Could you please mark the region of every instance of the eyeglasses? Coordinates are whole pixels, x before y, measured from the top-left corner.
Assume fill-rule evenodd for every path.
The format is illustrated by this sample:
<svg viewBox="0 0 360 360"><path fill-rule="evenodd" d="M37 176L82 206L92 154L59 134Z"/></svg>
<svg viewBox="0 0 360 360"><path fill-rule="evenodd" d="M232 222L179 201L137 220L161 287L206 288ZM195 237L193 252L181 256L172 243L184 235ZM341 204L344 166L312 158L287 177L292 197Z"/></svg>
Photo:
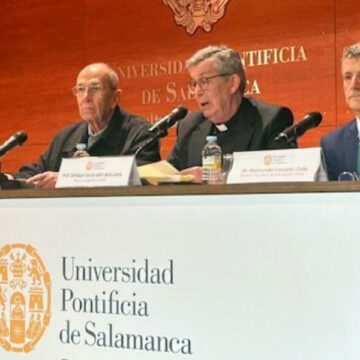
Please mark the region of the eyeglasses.
<svg viewBox="0 0 360 360"><path fill-rule="evenodd" d="M210 80L215 78L227 76L231 75L233 74L226 73L224 74L220 74L212 76L204 77L200 78L196 81L197 80L192 80L189 84L189 88L192 93L194 93L197 85L199 86L201 90L206 90L208 87Z"/></svg>
<svg viewBox="0 0 360 360"><path fill-rule="evenodd" d="M72 91L75 96L79 96L81 97L85 95L86 91L87 91L90 96L93 96L99 94L105 90L105 87L101 84L93 84L89 86L79 85L77 85L72 88ZM113 88L112 88L110 89L117 90Z"/></svg>

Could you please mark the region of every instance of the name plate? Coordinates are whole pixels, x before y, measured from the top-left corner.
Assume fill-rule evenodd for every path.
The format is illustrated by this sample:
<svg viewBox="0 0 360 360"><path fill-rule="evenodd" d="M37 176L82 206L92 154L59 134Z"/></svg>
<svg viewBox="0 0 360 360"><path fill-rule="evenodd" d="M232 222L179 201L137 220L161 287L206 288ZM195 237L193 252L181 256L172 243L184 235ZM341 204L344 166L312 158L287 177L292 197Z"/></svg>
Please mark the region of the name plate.
<svg viewBox="0 0 360 360"><path fill-rule="evenodd" d="M322 149L319 147L317 148L274 150L254 151L238 152L234 153L234 160L233 167L228 177L227 184L262 182L299 182L322 181L326 181L327 177L324 168L322 158Z"/></svg>
<svg viewBox="0 0 360 360"><path fill-rule="evenodd" d="M63 159L60 167L58 179L56 184L56 188L75 187L95 187L141 185L140 179L137 170L134 156L115 156L111 157L93 157L67 158Z"/></svg>

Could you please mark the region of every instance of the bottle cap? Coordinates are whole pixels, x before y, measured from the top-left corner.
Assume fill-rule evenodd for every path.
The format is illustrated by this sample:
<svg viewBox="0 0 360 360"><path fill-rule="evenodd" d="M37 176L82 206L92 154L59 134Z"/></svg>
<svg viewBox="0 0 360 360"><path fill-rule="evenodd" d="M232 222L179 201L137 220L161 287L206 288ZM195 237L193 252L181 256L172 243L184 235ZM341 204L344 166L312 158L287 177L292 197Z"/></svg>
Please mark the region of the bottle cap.
<svg viewBox="0 0 360 360"><path fill-rule="evenodd" d="M216 142L217 140L217 136L213 135L210 135L206 137L207 142Z"/></svg>
<svg viewBox="0 0 360 360"><path fill-rule="evenodd" d="M76 150L81 150L79 151L86 150L87 146L85 143L78 143L76 146Z"/></svg>

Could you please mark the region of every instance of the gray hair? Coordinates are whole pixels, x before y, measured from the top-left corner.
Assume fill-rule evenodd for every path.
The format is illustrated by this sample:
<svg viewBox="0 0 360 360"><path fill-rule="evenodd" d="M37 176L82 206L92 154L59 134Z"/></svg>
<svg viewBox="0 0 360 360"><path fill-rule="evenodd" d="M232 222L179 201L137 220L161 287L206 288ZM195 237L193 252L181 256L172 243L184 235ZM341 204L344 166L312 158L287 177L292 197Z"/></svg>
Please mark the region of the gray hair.
<svg viewBox="0 0 360 360"><path fill-rule="evenodd" d="M216 68L219 74L238 74L240 78L240 85L239 90L242 95L245 91L246 83L246 75L243 64L240 57L239 53L235 50L227 47L223 45L219 46L209 46L199 50L192 57L186 61L186 68L188 69L196 65L205 60L210 58L214 59Z"/></svg>
<svg viewBox="0 0 360 360"><path fill-rule="evenodd" d="M360 42L357 43L344 48L343 53L343 59L348 58L360 58Z"/></svg>

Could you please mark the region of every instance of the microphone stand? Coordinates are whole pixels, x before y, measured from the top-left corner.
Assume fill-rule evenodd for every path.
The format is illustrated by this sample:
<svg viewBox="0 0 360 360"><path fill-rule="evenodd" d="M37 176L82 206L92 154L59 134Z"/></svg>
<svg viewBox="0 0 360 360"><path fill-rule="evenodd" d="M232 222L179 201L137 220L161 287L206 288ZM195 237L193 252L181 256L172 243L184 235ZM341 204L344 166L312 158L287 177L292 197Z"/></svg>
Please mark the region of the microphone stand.
<svg viewBox="0 0 360 360"><path fill-rule="evenodd" d="M13 179L9 179L5 174L1 172L1 161L0 162L0 191L3 190L7 190L28 189L34 189L36 185L28 184L26 183L24 179L19 179L15 178ZM1 160L1 156L0 159Z"/></svg>
<svg viewBox="0 0 360 360"><path fill-rule="evenodd" d="M2 173L0 173L0 190L3 190L20 189L20 184L15 180L9 180L6 175L5 175Z"/></svg>
<svg viewBox="0 0 360 360"><path fill-rule="evenodd" d="M168 128L163 128L165 129L157 129L157 133L153 134L139 146L134 155L135 155L136 158L143 150L147 148L154 143L159 139L168 135Z"/></svg>
<svg viewBox="0 0 360 360"><path fill-rule="evenodd" d="M297 143L296 139L294 139L288 143L289 147L289 148L293 148L293 149L297 148Z"/></svg>
<svg viewBox="0 0 360 360"><path fill-rule="evenodd" d="M289 139L287 135L283 134L281 135L283 136L279 136L276 138L274 140L279 143L283 143L287 144L289 148L297 148L297 140L298 136L294 136Z"/></svg>

